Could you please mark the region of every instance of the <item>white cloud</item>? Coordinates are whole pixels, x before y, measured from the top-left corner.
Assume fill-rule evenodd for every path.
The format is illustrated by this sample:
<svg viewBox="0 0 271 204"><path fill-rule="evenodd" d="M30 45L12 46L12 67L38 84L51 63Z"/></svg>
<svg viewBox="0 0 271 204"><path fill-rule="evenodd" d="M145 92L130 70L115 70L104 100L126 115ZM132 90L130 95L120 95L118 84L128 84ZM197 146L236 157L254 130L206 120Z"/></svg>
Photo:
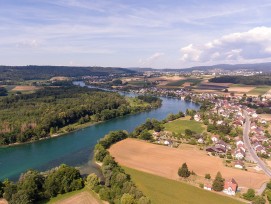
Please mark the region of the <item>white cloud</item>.
<svg viewBox="0 0 271 204"><path fill-rule="evenodd" d="M164 56L165 54L161 52L157 52L155 53L149 57L145 59L140 59L139 62L141 66L150 66L154 65L155 61L156 62Z"/></svg>
<svg viewBox="0 0 271 204"><path fill-rule="evenodd" d="M252 29L245 32L234 33L226 35L207 43L200 45L195 45L191 44L187 46L180 49L181 53L181 60L184 62L218 62L245 61L261 59L269 59L271 56L271 27L257 27Z"/></svg>

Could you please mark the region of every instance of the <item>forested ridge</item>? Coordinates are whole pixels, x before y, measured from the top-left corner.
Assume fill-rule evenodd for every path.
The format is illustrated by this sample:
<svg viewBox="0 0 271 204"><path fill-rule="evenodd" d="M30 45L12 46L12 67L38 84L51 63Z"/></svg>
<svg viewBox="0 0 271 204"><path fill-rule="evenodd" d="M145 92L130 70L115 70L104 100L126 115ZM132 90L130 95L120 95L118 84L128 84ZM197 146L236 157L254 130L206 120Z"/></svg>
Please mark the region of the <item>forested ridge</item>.
<svg viewBox="0 0 271 204"><path fill-rule="evenodd" d="M254 75L252 76L222 76L213 78L209 80L209 82L220 83L231 83L236 84L253 85L271 85L271 75Z"/></svg>
<svg viewBox="0 0 271 204"><path fill-rule="evenodd" d="M135 73L135 71L130 70L122 68L99 67L81 67L59 66L37 66L31 65L33 66L0 66L0 81L7 80L31 80L50 79L51 77L60 76L71 77L94 76L104 76L112 74L128 74Z"/></svg>
<svg viewBox="0 0 271 204"><path fill-rule="evenodd" d="M81 124L102 121L151 108L160 105L161 101L157 98L150 103L145 102L149 98L144 98L141 100L137 98L132 100L132 103L124 97L116 93L107 92L72 86L73 87L62 87L56 88L48 87L31 94L1 97L0 100L0 144L3 145L19 142L24 142L32 140L35 140L52 135L56 133L65 133L73 130L72 124Z"/></svg>

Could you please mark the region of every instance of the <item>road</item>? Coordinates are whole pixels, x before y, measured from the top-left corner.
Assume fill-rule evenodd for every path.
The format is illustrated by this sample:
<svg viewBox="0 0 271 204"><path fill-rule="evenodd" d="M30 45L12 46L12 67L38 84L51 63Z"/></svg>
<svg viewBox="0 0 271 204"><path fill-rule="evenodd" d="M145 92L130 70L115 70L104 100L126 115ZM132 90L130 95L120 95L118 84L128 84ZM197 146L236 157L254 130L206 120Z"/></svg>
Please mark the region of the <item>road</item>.
<svg viewBox="0 0 271 204"><path fill-rule="evenodd" d="M243 138L244 144L251 156L254 161L265 173L265 174L271 178L271 170L266 165L258 156L256 152L253 148L251 144L251 142L249 138L250 128L250 119L247 113L245 111L245 117L246 121L244 125L243 134Z"/></svg>

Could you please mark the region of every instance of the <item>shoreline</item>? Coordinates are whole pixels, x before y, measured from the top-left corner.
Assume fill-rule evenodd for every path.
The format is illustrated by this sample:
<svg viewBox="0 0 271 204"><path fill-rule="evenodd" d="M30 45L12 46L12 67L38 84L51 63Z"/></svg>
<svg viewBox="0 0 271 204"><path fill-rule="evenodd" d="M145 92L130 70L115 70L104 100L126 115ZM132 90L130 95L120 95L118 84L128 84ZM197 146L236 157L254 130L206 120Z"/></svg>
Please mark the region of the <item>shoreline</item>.
<svg viewBox="0 0 271 204"><path fill-rule="evenodd" d="M104 121L95 122L90 124L86 123L81 125L84 127L79 127L69 132L61 133L56 133L51 136L47 136L47 137L40 138L37 140L27 141L23 143L18 143L18 142L6 145L0 145L0 148L7 148L16 146L29 144L37 142L44 140L46 140L56 138L63 136L66 136L64 135L68 134L81 130L85 128L90 127L97 124L108 121L110 120L106 120ZM115 119L115 118L111 118L114 119ZM115 117L117 118L119 117ZM66 125L65 127L67 127Z"/></svg>

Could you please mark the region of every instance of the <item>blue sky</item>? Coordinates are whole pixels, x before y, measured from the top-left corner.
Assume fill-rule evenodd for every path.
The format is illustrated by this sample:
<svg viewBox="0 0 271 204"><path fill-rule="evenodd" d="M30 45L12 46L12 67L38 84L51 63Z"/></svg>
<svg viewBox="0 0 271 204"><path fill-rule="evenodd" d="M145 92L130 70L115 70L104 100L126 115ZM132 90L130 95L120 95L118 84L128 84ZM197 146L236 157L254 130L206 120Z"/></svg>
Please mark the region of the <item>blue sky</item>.
<svg viewBox="0 0 271 204"><path fill-rule="evenodd" d="M262 0L229 0L225 1L205 0L110 0L30 0L0 0L0 65L27 65L31 64L44 65L108 66L121 67L181 68L199 65L206 65L222 63L250 63L271 61L271 2Z"/></svg>

